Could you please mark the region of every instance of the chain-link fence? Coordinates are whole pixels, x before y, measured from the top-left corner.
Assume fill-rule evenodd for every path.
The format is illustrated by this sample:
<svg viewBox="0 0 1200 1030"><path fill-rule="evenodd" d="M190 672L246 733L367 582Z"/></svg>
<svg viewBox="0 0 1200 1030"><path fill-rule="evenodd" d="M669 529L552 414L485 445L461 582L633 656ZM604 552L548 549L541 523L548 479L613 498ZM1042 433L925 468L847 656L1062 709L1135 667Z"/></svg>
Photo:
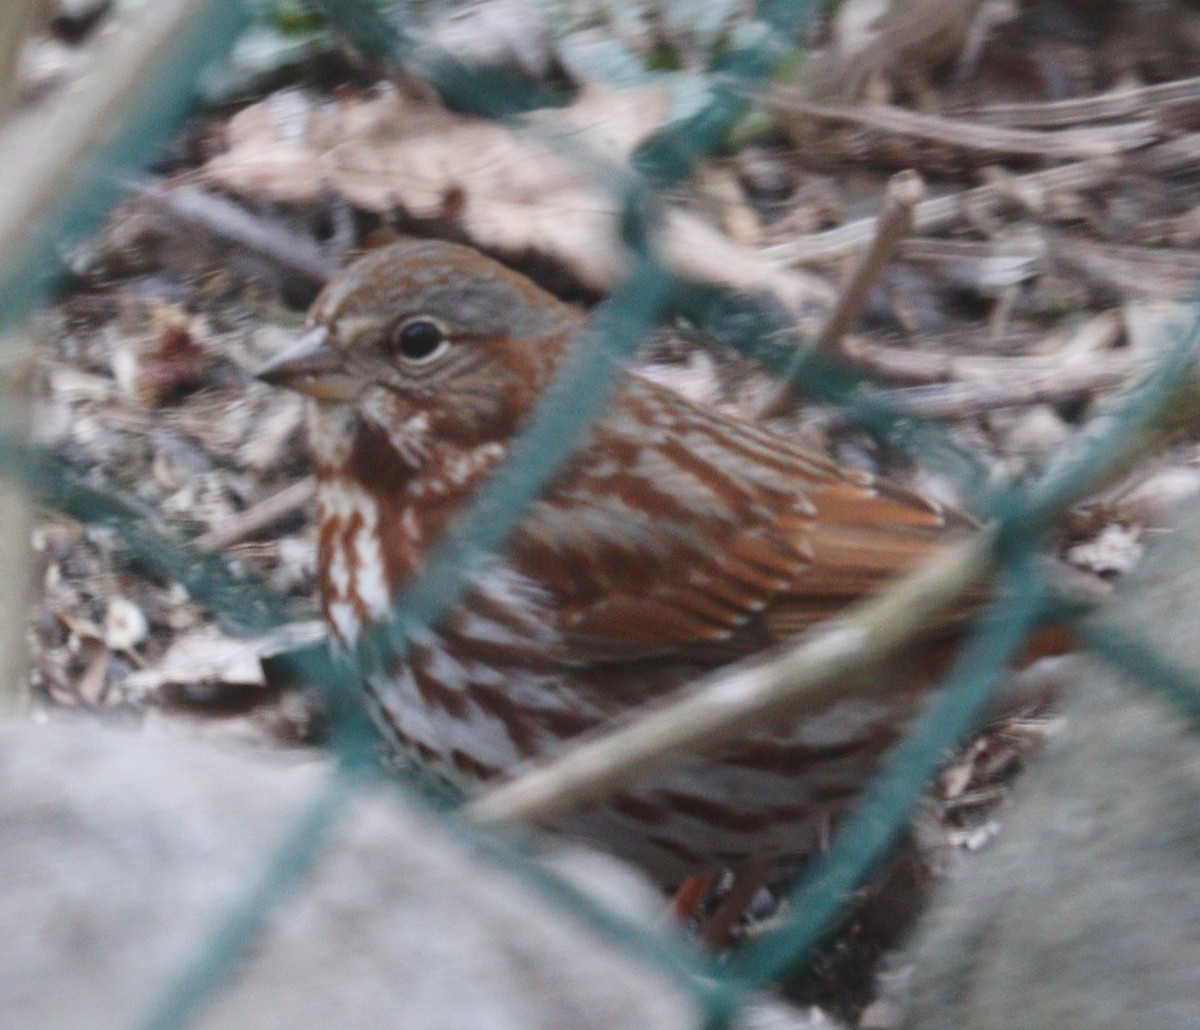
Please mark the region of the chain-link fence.
<svg viewBox="0 0 1200 1030"><path fill-rule="evenodd" d="M533 871L507 839L463 825L482 852L543 889L694 991L711 1026L723 1025L746 998L804 962L833 926L849 895L872 873L905 828L917 798L952 748L976 725L1000 677L1037 624L1048 619L1071 620L1034 557L1057 516L1086 493L1116 476L1154 440L1193 368L1200 322L1166 347L1154 373L1071 440L1044 476L987 493L977 466L938 428L864 399L856 372L805 346L779 347L791 327L726 289L682 281L660 254L661 192L684 181L697 162L720 146L778 63L795 55L810 4L760 4L752 29L711 65L706 103L658 133L622 168L582 150L572 156L616 193L629 260L626 281L600 306L506 462L444 539L423 574L398 599L390 624L361 641L353 655L331 657L318 648L290 658L295 676L319 688L331 716L339 762L336 773L246 896L142 1025L150 1029L184 1026L223 982L276 905L299 887L347 793L378 776L375 733L358 700L358 683L404 654L409 640L453 611L474 568L502 545L522 513L552 481L614 391L612 372L666 316L682 313L803 386L810 395L842 404L874 432L912 449L920 460L950 470L979 500L988 528L848 616L861 631L855 646L883 653L986 576L997 576L994 598L964 643L934 704L889 757L863 801L792 891L786 924L751 943L720 968L678 942L624 922L545 873ZM56 284L64 242L88 234L121 195L122 183L180 124L202 69L231 45L245 18L241 5L173 0L139 12L140 26L124 56L132 69L37 130L80 149L71 155L46 147L47 174L29 178L25 195L0 197L0 253L4 253L0 316L9 328L24 320ZM283 605L219 556L196 552L182 536L166 536L122 487L56 453L31 447L10 431L3 455L44 502L79 519L112 527L129 551L249 632L264 632L287 620ZM414 45L399 26L366 1L320 4L326 18L369 62L418 71L454 108L521 126L522 114L553 98ZM830 675L831 634L818 631L749 702L762 714L780 710L797 691L816 688ZM1198 695L1187 674L1167 668L1136 642L1092 632L1087 643L1195 713ZM540 812L538 806L580 786L545 773L474 805L478 820ZM664 747L663 736L625 730L615 760L604 749L612 739L591 746L593 762L564 774L604 778L614 761L627 770ZM720 729L719 715L701 727L694 718L670 747L683 754L707 730Z"/></svg>

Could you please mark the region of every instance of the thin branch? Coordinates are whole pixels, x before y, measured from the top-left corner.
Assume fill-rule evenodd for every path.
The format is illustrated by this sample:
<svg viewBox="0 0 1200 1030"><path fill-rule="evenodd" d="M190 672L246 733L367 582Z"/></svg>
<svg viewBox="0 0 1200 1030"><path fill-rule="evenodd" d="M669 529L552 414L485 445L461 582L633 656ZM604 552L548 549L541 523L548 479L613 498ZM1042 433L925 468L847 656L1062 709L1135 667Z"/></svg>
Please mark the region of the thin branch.
<svg viewBox="0 0 1200 1030"><path fill-rule="evenodd" d="M946 610L993 567L992 534L988 531L947 550L885 592L838 617L791 648L702 679L686 696L625 726L576 747L548 765L534 769L495 788L465 807L467 817L483 823L515 819L538 822L551 821L607 796L667 767L678 757L716 750L759 726L783 716L825 709L832 701L871 694L878 686L868 678L853 675L897 651L942 611Z"/></svg>
<svg viewBox="0 0 1200 1030"><path fill-rule="evenodd" d="M899 249L904 261L932 264L957 283L962 283L985 295L1000 295L1010 287L1034 277L1047 263L1072 266L1106 287L1116 287L1121 294L1153 297L1176 296L1200 277L1200 258L1190 248L1156 247L1103 243L1054 231L1043 231L1032 237L998 241L944 240L921 238L906 240Z"/></svg>
<svg viewBox="0 0 1200 1030"><path fill-rule="evenodd" d="M1117 360L1096 365L1019 374L1015 368L1004 382L978 380L966 382L946 383L884 391L871 395L893 410L925 418L947 420L972 417L982 411L1044 403L1059 403L1079 396L1114 387L1129 378L1138 367L1145 371L1146 363ZM1025 363L1019 359L1011 359L1018 368Z"/></svg>
<svg viewBox="0 0 1200 1030"><path fill-rule="evenodd" d="M888 183L883 210L874 239L842 290L814 346L815 351L829 353L840 350L846 335L858 321L871 293L896 249L911 229L914 209L924 194L924 181L915 171L906 171L895 174ZM786 412L794 396L795 386L790 377L786 377L761 406L757 416L761 419L773 418Z"/></svg>
<svg viewBox="0 0 1200 1030"><path fill-rule="evenodd" d="M1047 251L1042 234L996 240L937 239L921 237L905 240L899 251L904 261L914 264L929 264L939 274L984 296L1001 297L1012 287L1033 278L1045 263Z"/></svg>
<svg viewBox="0 0 1200 1030"><path fill-rule="evenodd" d="M1070 164L1047 170L1009 178L1003 183L995 183L973 188L948 196L922 201L913 211L913 231L925 231L944 228L958 221L972 205L988 203L1008 196L1016 188L1031 193L1090 189L1109 181L1119 167L1112 159L1104 158ZM876 235L878 218L872 217L763 249L764 256L781 265L820 263L841 258L870 244Z"/></svg>
<svg viewBox="0 0 1200 1030"><path fill-rule="evenodd" d="M1123 88L1083 98L1051 102L990 105L957 110L952 113L975 124L985 122L991 125L1028 128L1050 128L1092 121L1103 121L1154 114L1165 105L1200 100L1200 76L1142 87Z"/></svg>
<svg viewBox="0 0 1200 1030"><path fill-rule="evenodd" d="M1149 119L1101 127L1061 130L1052 132L1004 128L994 125L981 126L974 122L915 112L887 105L849 106L824 105L796 100L777 94L770 102L776 113L852 124L868 129L935 142L952 148L990 154L1028 156L1064 160L1081 160L1116 155L1144 147L1160 136L1156 123Z"/></svg>
<svg viewBox="0 0 1200 1030"><path fill-rule="evenodd" d="M834 293L825 280L805 272L798 272L766 257L757 250L739 244L692 213L674 207L666 209L661 235L658 241L663 259L672 272L689 281L717 283L745 294L770 293L790 312L798 315L807 306L815 304L828 305L834 302Z"/></svg>
<svg viewBox="0 0 1200 1030"><path fill-rule="evenodd" d="M223 550L261 531L276 522L306 507L316 494L316 477L308 476L285 487L281 490L248 509L224 520L218 525L193 540L193 546L205 551L218 551Z"/></svg>
<svg viewBox="0 0 1200 1030"><path fill-rule="evenodd" d="M859 320L871 292L896 249L911 230L914 209L924 196L924 182L918 173L910 170L898 173L890 179L887 187L884 206L873 241L843 289L816 343L817 349L828 352L839 350L845 336Z"/></svg>
<svg viewBox="0 0 1200 1030"><path fill-rule="evenodd" d="M1177 297L1200 277L1200 257L1188 249L1142 247L1130 245L1097 243L1060 234L1048 234L1047 239L1050 253L1061 264L1083 273L1088 279L1116 289L1121 295L1156 299Z"/></svg>
<svg viewBox="0 0 1200 1030"><path fill-rule="evenodd" d="M546 823L601 800L666 767L679 757L710 753L783 716L821 710L840 700L869 695L879 687L870 678L854 676L904 647L995 567L997 528L994 524L971 539L949 547L881 594L861 602L784 650L707 676L675 700L605 734L576 744L563 755L493 788L463 809L468 817L482 823L514 819ZM1200 424L1200 374L1196 362L1200 322L1200 315L1143 385L1095 420L1026 496L1022 510L1034 524L1112 482L1161 445L1170 433Z"/></svg>
<svg viewBox="0 0 1200 1030"><path fill-rule="evenodd" d="M1050 348L1050 337L1041 341L1041 354L1025 356L999 356L968 354L952 354L914 349L910 347L891 347L857 338L846 343L847 356L875 379L894 384L928 384L958 381L992 383L1044 378L1058 374L1074 375L1084 365L1097 376L1096 388L1117 382L1136 372L1144 373L1150 369L1150 360L1122 351L1113 350L1124 329L1124 320L1118 311L1106 311L1088 320ZM1063 353L1072 355L1064 360Z"/></svg>
<svg viewBox="0 0 1200 1030"><path fill-rule="evenodd" d="M1200 133L1181 133L1181 134L1147 149L1131 157L1137 170L1143 172L1169 173L1196 168L1200 163Z"/></svg>
<svg viewBox="0 0 1200 1030"><path fill-rule="evenodd" d="M192 186L163 186L154 182L135 186L136 193L179 221L263 256L281 267L321 285L339 271L339 263L328 256L312 240L291 232L256 215L230 200Z"/></svg>

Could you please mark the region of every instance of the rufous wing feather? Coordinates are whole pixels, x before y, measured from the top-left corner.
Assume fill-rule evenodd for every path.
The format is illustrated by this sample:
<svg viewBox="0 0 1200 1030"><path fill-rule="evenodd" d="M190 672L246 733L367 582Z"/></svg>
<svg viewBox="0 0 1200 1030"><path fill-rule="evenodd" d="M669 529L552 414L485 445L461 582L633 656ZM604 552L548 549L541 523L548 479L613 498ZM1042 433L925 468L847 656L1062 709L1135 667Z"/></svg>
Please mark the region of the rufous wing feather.
<svg viewBox="0 0 1200 1030"><path fill-rule="evenodd" d="M522 572L556 587L569 660L622 662L691 651L724 662L788 638L832 615L977 527L969 517L864 473L843 470L758 429L700 409L671 394L676 417L665 435L645 439L623 434L620 409L596 430L588 460L570 469L548 502L535 509L516 538L514 558ZM638 382L626 404L666 403L645 393L663 388ZM636 517L627 492L640 482ZM686 466L672 460L680 451L692 456ZM669 488L670 504L656 502L657 494ZM615 495L609 483L618 481L626 496ZM618 457L620 477L611 475Z"/></svg>

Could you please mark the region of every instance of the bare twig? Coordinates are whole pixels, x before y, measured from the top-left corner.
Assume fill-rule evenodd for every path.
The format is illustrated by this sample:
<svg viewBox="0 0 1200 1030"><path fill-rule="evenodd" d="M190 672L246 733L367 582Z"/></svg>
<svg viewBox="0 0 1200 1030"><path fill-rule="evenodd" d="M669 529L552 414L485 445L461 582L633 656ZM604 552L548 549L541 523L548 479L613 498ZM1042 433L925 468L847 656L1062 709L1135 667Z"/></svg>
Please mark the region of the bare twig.
<svg viewBox="0 0 1200 1030"><path fill-rule="evenodd" d="M1054 355L1005 356L955 355L889 347L858 340L848 350L848 356L877 379L920 386L879 392L878 399L892 408L928 418L947 419L967 417L989 409L1058 401L1117 387L1152 371L1155 357L1126 349L1112 349L1123 332L1124 323L1119 313L1110 310L1089 320L1056 345Z"/></svg>
<svg viewBox="0 0 1200 1030"><path fill-rule="evenodd" d="M1044 265L1047 249L1041 234L997 240L930 239L926 237L904 240L899 252L906 262L932 265L953 282L965 285L984 296L1000 296L1013 286L1031 279Z"/></svg>
<svg viewBox="0 0 1200 1030"><path fill-rule="evenodd" d="M1107 311L1086 321L1064 341L1056 344L1054 356L1016 356L964 355L918 350L908 347L891 347L858 339L847 342L847 355L876 379L898 384L927 384L954 381L1004 383L1046 378L1059 374L1091 373L1095 376L1098 387L1148 370L1147 360L1125 351L1112 351L1123 330L1123 321L1118 311ZM1063 350L1073 355L1086 354L1086 359L1062 357Z"/></svg>
<svg viewBox="0 0 1200 1030"><path fill-rule="evenodd" d="M818 349L828 351L840 350L843 339L858 321L870 294L896 249L911 229L914 209L924 195L924 181L915 171L906 171L895 174L888 183L884 206L872 244L841 291L838 301L816 343Z"/></svg>
<svg viewBox="0 0 1200 1030"><path fill-rule="evenodd" d="M670 207L663 221L663 233L659 241L663 257L672 270L686 280L720 283L747 294L770 293L791 313L798 314L807 306L815 304L827 305L833 302L834 294L824 279L784 267L782 263L766 259L759 251L738 244L691 212Z"/></svg>
<svg viewBox="0 0 1200 1030"><path fill-rule="evenodd" d="M895 174L888 184L884 206L874 240L843 288L814 346L816 350L828 353L839 350L846 335L858 321L870 295L896 248L908 233L911 227L914 208L924 194L924 181L913 170ZM767 419L783 414L787 410L794 391L793 385L785 379L760 408L758 418Z"/></svg>
<svg viewBox="0 0 1200 1030"><path fill-rule="evenodd" d="M1068 266L1082 272L1085 277L1126 294L1159 298L1174 297L1200 277L1200 258L1188 248L1150 247L1102 243L1065 233L1044 231L1026 238L989 241L914 239L904 241L899 250L904 260L940 266L953 281L967 285L984 295L998 295L1009 288L1031 278L1050 262Z"/></svg>
<svg viewBox="0 0 1200 1030"><path fill-rule="evenodd" d="M849 56L833 55L830 60L833 65L828 88L840 94L859 94L866 81L874 75L891 72L900 67L930 67L962 55L979 15L982 0L896 0L884 7L872 26L873 39L859 51Z"/></svg>
<svg viewBox="0 0 1200 1030"><path fill-rule="evenodd" d="M1093 188L1109 180L1118 168L1114 161L1106 158L1074 163L1043 171L1013 177L1005 184L989 184L944 197L926 200L918 204L913 213L913 231L922 231L943 228L959 220L972 205L988 203L1003 197L1015 186L1031 191L1081 190ZM876 234L877 218L871 217L832 229L766 248L763 253L773 261L786 265L825 262L843 257L868 245Z"/></svg>
<svg viewBox="0 0 1200 1030"><path fill-rule="evenodd" d="M1043 370L1036 374L1029 371L1011 370L1006 381L975 381L936 384L882 392L875 396L893 410L927 418L942 419L966 418L986 410L1051 402L1056 403L1118 385L1130 376L1138 363L1121 354L1116 360L1092 366ZM1018 359L1013 359L1018 368L1025 364Z"/></svg>
<svg viewBox="0 0 1200 1030"><path fill-rule="evenodd" d="M193 543L199 550L212 551L223 550L259 532L285 517L304 508L315 497L316 487L315 477L309 476L293 483L248 509L233 516L196 538Z"/></svg>
<svg viewBox="0 0 1200 1030"><path fill-rule="evenodd" d="M1200 257L1189 250L1106 244L1055 234L1048 237L1050 251L1058 261L1127 296L1158 298L1175 297L1192 285L1200 275Z"/></svg>
<svg viewBox="0 0 1200 1030"><path fill-rule="evenodd" d="M869 679L852 675L899 649L987 573L993 562L990 533L986 533L949 549L884 593L831 621L795 646L758 661L722 671L704 679L682 699L570 751L552 763L495 788L464 808L467 816L482 823L514 819L548 822L609 795L671 764L679 756L713 751L775 718L826 708L833 699L854 697L878 688Z"/></svg>
<svg viewBox="0 0 1200 1030"><path fill-rule="evenodd" d="M976 124L983 122L993 125L1028 128L1050 128L1092 121L1106 121L1124 117L1153 116L1163 105L1200 100L1200 76L1141 87L1120 89L1083 98L1052 102L992 105L959 110L955 114Z"/></svg>
<svg viewBox="0 0 1200 1030"><path fill-rule="evenodd" d="M995 527L986 528L973 538L947 548L881 594L861 602L803 637L788 649L710 675L670 703L604 735L582 742L545 766L536 767L491 790L464 808L468 817L483 823L515 819L546 823L601 800L666 767L681 756L713 753L757 728L785 716L824 709L842 699L869 694L879 686L868 677L855 677L906 645L993 569L995 561ZM1197 326L1193 324L1162 375L1148 380L1144 390L1095 420L1031 492L1033 507L1049 504L1058 512L1123 475L1172 432L1200 424L1200 371L1196 364ZM1166 372L1184 360L1189 374L1166 377ZM1113 437L1116 425L1123 426L1123 437Z"/></svg>
<svg viewBox="0 0 1200 1030"><path fill-rule="evenodd" d="M1080 160L1115 155L1147 146L1159 136L1158 126L1151 119L1100 127L1061 130L1052 132L1003 128L995 125L981 126L972 121L947 118L885 105L857 106L822 105L799 100L777 93L771 101L776 113L852 124L892 134L932 141L948 147L990 154L1030 156L1064 160Z"/></svg>
<svg viewBox="0 0 1200 1030"><path fill-rule="evenodd" d="M317 285L323 284L339 270L339 263L329 257L311 240L288 231L255 215L232 201L192 186L163 187L156 183L136 186L139 195L157 205L176 219L259 254L285 269L309 279Z"/></svg>
<svg viewBox="0 0 1200 1030"><path fill-rule="evenodd" d="M1181 133L1181 134L1150 147L1128 158L1136 171L1143 173L1168 173L1194 169L1200 165L1200 133Z"/></svg>

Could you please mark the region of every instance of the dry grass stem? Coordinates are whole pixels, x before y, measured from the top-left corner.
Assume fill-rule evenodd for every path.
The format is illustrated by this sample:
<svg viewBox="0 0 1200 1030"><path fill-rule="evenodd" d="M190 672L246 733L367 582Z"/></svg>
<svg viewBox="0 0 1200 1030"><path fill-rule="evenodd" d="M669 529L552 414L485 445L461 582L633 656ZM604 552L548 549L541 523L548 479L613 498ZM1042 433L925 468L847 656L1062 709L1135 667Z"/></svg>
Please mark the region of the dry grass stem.
<svg viewBox="0 0 1200 1030"><path fill-rule="evenodd" d="M1045 403L1060 403L1078 396L1117 386L1132 374L1135 363L1118 359L1087 367L1054 370L1039 368L1022 375L1015 369L1006 371L1005 382L981 380L936 384L882 392L878 398L894 410L925 418L947 420L968 418L988 410ZM1018 367L1024 363L1019 359L1011 359Z"/></svg>
<svg viewBox="0 0 1200 1030"><path fill-rule="evenodd" d="M661 237L658 241L662 260L683 280L717 283L748 294L770 293L787 311L798 315L807 305L831 305L835 299L834 293L823 279L788 268L753 249L739 244L692 213L677 209L668 209L665 214Z"/></svg>
<svg viewBox="0 0 1200 1030"><path fill-rule="evenodd" d="M927 384L958 380L994 382L1050 376L1065 371L1061 353L1086 353L1086 363L1099 377L1116 382L1136 372L1143 373L1149 368L1143 359L1136 358L1127 351L1111 352L1124 332L1123 319L1118 311L1106 311L1088 320L1061 342L1055 341L1052 356L1014 356L966 355L918 350L872 343L857 339L848 343L847 348L852 359L875 378L898 384Z"/></svg>
<svg viewBox="0 0 1200 1030"><path fill-rule="evenodd" d="M195 539L192 544L202 551L221 551L262 531L278 521L306 507L316 495L316 478L310 475L287 486L250 508L216 526Z"/></svg>
<svg viewBox="0 0 1200 1030"><path fill-rule="evenodd" d="M1189 288L1200 276L1200 256L1185 249L1143 247L1119 244L1106 244L1059 234L1050 234L1047 239L1051 255L1065 267L1070 267L1093 281L1115 289L1124 296L1160 298L1174 298Z"/></svg>
<svg viewBox="0 0 1200 1030"><path fill-rule="evenodd" d="M1148 148L1135 156L1139 170L1152 173L1170 173L1193 169L1200 165L1200 133L1182 133L1177 136Z"/></svg>
<svg viewBox="0 0 1200 1030"><path fill-rule="evenodd" d="M879 662L902 647L988 573L993 563L991 534L987 531L946 551L884 592L834 619L792 647L702 679L680 699L607 734L578 745L546 766L534 768L486 793L463 809L470 819L483 823L509 820L548 822L602 799L662 769L681 756L710 753L774 719L826 708L834 699L869 693L877 685L852 674Z"/></svg>
<svg viewBox="0 0 1200 1030"><path fill-rule="evenodd" d="M1100 127L1061 130L1052 132L1005 128L994 125L981 126L972 121L915 112L887 105L855 106L822 105L778 95L771 102L777 115L848 123L865 128L937 143L956 149L996 155L1040 157L1059 160L1079 160L1116 155L1147 146L1158 137L1157 122L1147 119Z"/></svg>
<svg viewBox="0 0 1200 1030"><path fill-rule="evenodd" d="M913 231L926 231L948 227L956 222L974 205L983 205L1005 198L1014 187L1033 193L1090 189L1109 181L1119 167L1113 158L1104 158L1073 163L1047 170L1012 177L1003 184L995 183L973 188L952 195L921 201L913 211ZM781 265L821 263L841 258L869 245L876 235L878 218L871 217L766 248L763 254ZM1200 145L1196 154L1200 158Z"/></svg>
<svg viewBox="0 0 1200 1030"><path fill-rule="evenodd" d="M261 218L234 202L193 186L177 186L166 188L144 186L137 189L138 194L161 208L184 225L199 228L210 234L266 258L281 267L310 279L317 284L322 284L339 270L339 263L328 256L311 239L291 233L277 223Z"/></svg>
<svg viewBox="0 0 1200 1030"><path fill-rule="evenodd" d="M666 767L680 757L711 753L774 720L826 708L833 702L879 689L871 679L854 677L914 641L931 622L989 574L994 566L994 528L986 528L973 538L950 547L882 593L853 606L786 649L706 676L675 700L601 736L584 741L544 766L534 767L482 795L463 809L467 817L481 823L513 820L547 823L600 801ZM1200 425L1200 371L1193 360L1191 375L1183 379L1148 427L1108 452L1104 464L1073 484L1073 493L1055 498L1060 511L1120 478L1173 433ZM1100 415L1061 455L1056 467L1065 468L1090 449L1097 433L1106 433L1124 405L1118 404L1111 414ZM1042 482L1054 481L1052 470Z"/></svg>
<svg viewBox="0 0 1200 1030"><path fill-rule="evenodd" d="M861 93L870 81L878 75L906 67L935 65L961 55L972 33L972 26L976 23L983 0L894 0L890 3L878 5L880 12L873 20L871 41L859 51L850 55L837 54L832 57L829 90L840 95Z"/></svg>
<svg viewBox="0 0 1200 1030"><path fill-rule="evenodd" d="M1104 121L1122 118L1154 116L1165 105L1200 101L1200 77L1191 77L1142 87L1122 88L1088 97L1050 102L990 105L961 110L956 114L974 123L985 122L992 125L1028 128L1052 128L1092 121Z"/></svg>
<svg viewBox="0 0 1200 1030"><path fill-rule="evenodd" d="M873 241L842 290L816 345L820 350L831 351L840 350L845 337L858 321L870 295L895 251L911 229L914 209L924 196L925 184L919 174L911 170L898 173L889 180L883 208Z"/></svg>
<svg viewBox="0 0 1200 1030"><path fill-rule="evenodd" d="M924 195L924 182L918 173L910 170L898 173L889 180L883 208L874 239L842 289L814 345L817 351L832 353L841 350L845 337L859 320L871 293L896 249L911 229L914 208ZM793 383L783 381L759 409L758 418L767 419L782 415L790 406L794 393Z"/></svg>

